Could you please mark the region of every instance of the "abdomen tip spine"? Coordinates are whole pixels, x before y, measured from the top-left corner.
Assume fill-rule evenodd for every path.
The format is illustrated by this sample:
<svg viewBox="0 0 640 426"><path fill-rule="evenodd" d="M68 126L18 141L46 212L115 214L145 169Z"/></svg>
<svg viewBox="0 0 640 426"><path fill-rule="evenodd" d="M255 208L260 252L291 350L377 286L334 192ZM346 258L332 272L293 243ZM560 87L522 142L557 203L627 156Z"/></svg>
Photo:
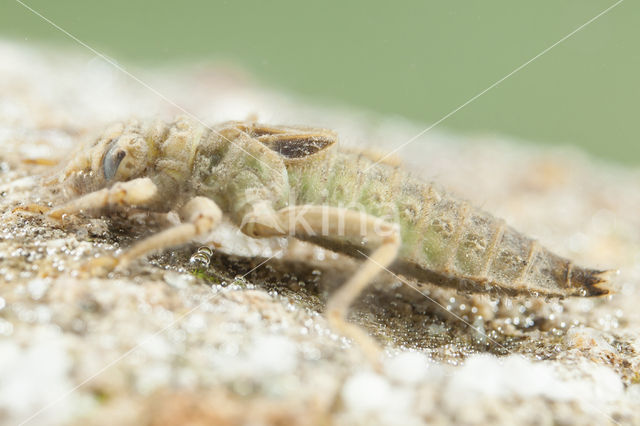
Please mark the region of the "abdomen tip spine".
<svg viewBox="0 0 640 426"><path fill-rule="evenodd" d="M573 268L572 270L570 282L571 288L577 291L580 296L600 296L610 294L616 291L610 279L611 276L617 272L613 270L601 270L581 268Z"/></svg>

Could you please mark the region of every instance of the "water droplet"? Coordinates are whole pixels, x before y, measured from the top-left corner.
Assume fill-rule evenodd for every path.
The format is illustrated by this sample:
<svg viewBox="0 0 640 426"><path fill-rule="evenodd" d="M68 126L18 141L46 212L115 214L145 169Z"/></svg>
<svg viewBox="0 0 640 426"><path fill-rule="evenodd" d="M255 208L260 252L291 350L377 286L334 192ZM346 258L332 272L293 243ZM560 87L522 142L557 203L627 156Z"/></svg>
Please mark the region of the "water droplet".
<svg viewBox="0 0 640 426"><path fill-rule="evenodd" d="M27 285L27 289L30 295L33 300L39 300L44 296L48 289L50 284L50 280L44 279L35 279L30 281Z"/></svg>

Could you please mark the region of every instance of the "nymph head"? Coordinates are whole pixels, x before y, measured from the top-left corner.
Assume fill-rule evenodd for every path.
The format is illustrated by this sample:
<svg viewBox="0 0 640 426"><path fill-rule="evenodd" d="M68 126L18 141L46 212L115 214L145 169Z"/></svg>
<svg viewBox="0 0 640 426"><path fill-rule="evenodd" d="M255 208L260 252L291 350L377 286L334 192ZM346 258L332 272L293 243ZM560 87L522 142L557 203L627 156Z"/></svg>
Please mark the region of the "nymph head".
<svg viewBox="0 0 640 426"><path fill-rule="evenodd" d="M153 148L145 138L143 132L137 122L131 122L126 124L119 123L108 128L101 136L90 141L79 149L62 170L49 183L63 185L66 190L76 194L87 193L110 185L118 181L126 181L144 176L146 171L151 165L153 161Z"/></svg>

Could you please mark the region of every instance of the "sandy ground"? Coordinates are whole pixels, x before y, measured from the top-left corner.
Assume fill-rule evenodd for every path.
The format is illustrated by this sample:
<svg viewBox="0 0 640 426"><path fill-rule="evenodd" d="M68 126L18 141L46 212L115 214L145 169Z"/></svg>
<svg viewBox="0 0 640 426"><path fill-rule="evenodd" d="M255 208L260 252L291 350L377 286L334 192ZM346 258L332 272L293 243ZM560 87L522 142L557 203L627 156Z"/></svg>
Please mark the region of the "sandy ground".
<svg viewBox="0 0 640 426"><path fill-rule="evenodd" d="M251 243L227 226L218 232L225 249L216 253L208 270L194 275L188 261L198 244L164 252L133 264L126 272L86 278L78 271L93 256L114 253L164 225L143 217L77 218L63 227L38 214L14 211L16 207L57 202L42 186L40 176L51 171L40 159L63 160L79 142L112 121L173 116L188 111L209 124L256 114L263 122L322 126L338 130L343 145L389 151L421 131L426 125L335 107L320 107L255 86L241 71L198 64L178 69L130 70L156 93L97 57L46 51L0 41L0 423L5 424L317 424L640 424L640 409L640 177L638 171L601 163L572 149L546 150L492 136L461 137L433 130L398 153L406 167L499 216L562 255L589 266L618 269L616 295L595 299L550 299L495 297L461 294L422 283L403 285L391 276L382 276L354 308L352 317L387 347L382 371L374 371L358 347L331 331L321 314L327 297L357 266L356 261L292 241L283 254L263 264L284 242Z"/></svg>

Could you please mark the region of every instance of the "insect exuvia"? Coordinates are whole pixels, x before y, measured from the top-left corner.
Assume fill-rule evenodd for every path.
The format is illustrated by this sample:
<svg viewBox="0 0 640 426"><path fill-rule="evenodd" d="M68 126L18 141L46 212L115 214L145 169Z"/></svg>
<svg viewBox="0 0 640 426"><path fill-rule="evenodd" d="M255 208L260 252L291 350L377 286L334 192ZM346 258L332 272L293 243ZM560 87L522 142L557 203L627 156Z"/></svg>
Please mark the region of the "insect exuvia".
<svg viewBox="0 0 640 426"><path fill-rule="evenodd" d="M374 158L338 148L336 134L329 130L304 127L272 126L249 122L227 122L210 129L183 117L171 123L140 124L135 122L114 125L71 160L49 183L59 186L68 200L47 213L53 218L100 210L115 205L162 212L179 211L182 223L138 242L117 258L102 258L100 265L108 268L125 266L129 262L152 251L185 243L212 230L225 214L246 234L253 237L293 236L339 252L364 258L363 266L328 300L326 312L332 327L375 352L374 346L365 333L345 320L350 305L377 273L384 268L425 281L466 291L484 292L496 290L514 295L527 294L558 296L593 296L606 294L612 291L602 271L580 267L548 250L498 219L393 165L375 162Z"/></svg>

